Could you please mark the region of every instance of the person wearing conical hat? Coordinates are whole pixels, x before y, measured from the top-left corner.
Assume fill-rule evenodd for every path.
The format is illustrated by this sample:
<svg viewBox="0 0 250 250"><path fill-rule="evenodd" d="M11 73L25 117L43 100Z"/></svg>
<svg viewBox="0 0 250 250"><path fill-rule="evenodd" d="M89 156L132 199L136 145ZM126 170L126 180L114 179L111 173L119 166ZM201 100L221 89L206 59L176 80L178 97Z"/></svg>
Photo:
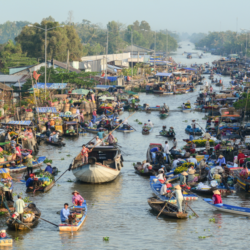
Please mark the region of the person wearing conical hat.
<svg viewBox="0 0 250 250"><path fill-rule="evenodd" d="M224 156L223 155L219 155L218 159L216 163L220 166L223 164L226 164L226 161Z"/></svg>
<svg viewBox="0 0 250 250"><path fill-rule="evenodd" d="M181 173L180 178L180 185L182 186L186 186L186 176L188 176L188 173L185 171Z"/></svg>
<svg viewBox="0 0 250 250"><path fill-rule="evenodd" d="M195 175L194 175L196 171L195 169L189 169L188 174L188 182L193 182L194 180Z"/></svg>
<svg viewBox="0 0 250 250"><path fill-rule="evenodd" d="M178 209L178 213L182 213L182 205L184 198L183 199L182 191L180 185L175 185L174 187L175 189L176 190L171 193L174 194L176 198L177 202Z"/></svg>
<svg viewBox="0 0 250 250"><path fill-rule="evenodd" d="M80 195L78 191L74 190L76 191L72 192L73 195L72 200L73 205L78 206L82 206L83 202L84 202L84 198Z"/></svg>
<svg viewBox="0 0 250 250"><path fill-rule="evenodd" d="M213 193L214 193L212 197L213 203L216 204L222 204L223 203L222 200L221 195L219 190L214 190Z"/></svg>

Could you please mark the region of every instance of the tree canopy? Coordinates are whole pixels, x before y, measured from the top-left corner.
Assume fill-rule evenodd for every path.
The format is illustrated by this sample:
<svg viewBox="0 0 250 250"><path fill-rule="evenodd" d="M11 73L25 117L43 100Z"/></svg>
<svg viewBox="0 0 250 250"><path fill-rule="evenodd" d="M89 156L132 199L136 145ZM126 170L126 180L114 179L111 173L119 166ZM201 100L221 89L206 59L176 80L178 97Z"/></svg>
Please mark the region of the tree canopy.
<svg viewBox="0 0 250 250"><path fill-rule="evenodd" d="M63 61L67 61L67 52L69 49L70 56L70 60L79 60L83 53L83 48L79 37L74 27L67 25L63 27L59 27L61 25L57 22L43 20L40 24L36 23L33 25L44 29L47 24L47 29L51 29L47 33L47 59L49 60L53 58L57 60ZM27 53L27 56L32 57L40 58L44 58L45 38L45 31L34 27L29 27L25 26L22 31L14 40L21 45L23 52ZM58 27L54 29L51 28Z"/></svg>

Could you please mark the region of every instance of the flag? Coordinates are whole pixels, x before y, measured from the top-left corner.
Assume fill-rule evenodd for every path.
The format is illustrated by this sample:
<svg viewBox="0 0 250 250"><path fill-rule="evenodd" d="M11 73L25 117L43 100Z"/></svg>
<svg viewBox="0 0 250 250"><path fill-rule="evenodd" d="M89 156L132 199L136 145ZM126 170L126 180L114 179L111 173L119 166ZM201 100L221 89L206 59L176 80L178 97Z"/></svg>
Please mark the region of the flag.
<svg viewBox="0 0 250 250"><path fill-rule="evenodd" d="M39 78L41 74L37 74L37 72L35 70L33 73L33 78L37 81L38 81L38 77Z"/></svg>

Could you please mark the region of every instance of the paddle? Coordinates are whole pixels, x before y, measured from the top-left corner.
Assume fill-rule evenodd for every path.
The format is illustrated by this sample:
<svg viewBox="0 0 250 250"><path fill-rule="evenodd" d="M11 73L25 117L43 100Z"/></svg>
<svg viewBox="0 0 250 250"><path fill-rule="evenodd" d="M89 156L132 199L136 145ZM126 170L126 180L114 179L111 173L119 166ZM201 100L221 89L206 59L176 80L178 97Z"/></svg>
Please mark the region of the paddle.
<svg viewBox="0 0 250 250"><path fill-rule="evenodd" d="M130 125L127 125L131 127L136 131L136 129Z"/></svg>
<svg viewBox="0 0 250 250"><path fill-rule="evenodd" d="M59 227L59 226L51 222L44 219L40 217L36 216L38 218L44 221L53 225L57 227Z"/></svg>
<svg viewBox="0 0 250 250"><path fill-rule="evenodd" d="M167 206L167 202L165 202L165 204L160 212L157 217L157 220L158 218L165 208ZM173 194L172 193L168 201L169 202L172 197Z"/></svg>
<svg viewBox="0 0 250 250"><path fill-rule="evenodd" d="M196 213L187 203L186 201L186 206L190 208L197 217L198 218L199 217Z"/></svg>

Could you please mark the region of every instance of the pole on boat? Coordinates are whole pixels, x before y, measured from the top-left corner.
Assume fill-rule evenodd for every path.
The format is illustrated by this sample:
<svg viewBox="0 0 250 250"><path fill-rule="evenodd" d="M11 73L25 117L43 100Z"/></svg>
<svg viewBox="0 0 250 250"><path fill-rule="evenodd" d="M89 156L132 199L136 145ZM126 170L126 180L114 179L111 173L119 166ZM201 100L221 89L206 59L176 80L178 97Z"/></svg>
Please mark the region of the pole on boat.
<svg viewBox="0 0 250 250"><path fill-rule="evenodd" d="M187 203L186 201L186 206L190 208L197 217L198 218L199 217L195 211L187 204Z"/></svg>
<svg viewBox="0 0 250 250"><path fill-rule="evenodd" d="M55 181L54 186L55 184L66 172L71 170L72 164L73 163L71 163L68 169L66 169L62 175Z"/></svg>
<svg viewBox="0 0 250 250"><path fill-rule="evenodd" d="M44 221L53 225L57 227L59 227L59 226L53 223L42 218L37 216L34 216Z"/></svg>
<svg viewBox="0 0 250 250"><path fill-rule="evenodd" d="M156 219L158 219L158 218L163 211L167 205L167 202L165 202L165 204L162 209L158 215ZM172 193L168 201L169 202L172 197L173 194Z"/></svg>

